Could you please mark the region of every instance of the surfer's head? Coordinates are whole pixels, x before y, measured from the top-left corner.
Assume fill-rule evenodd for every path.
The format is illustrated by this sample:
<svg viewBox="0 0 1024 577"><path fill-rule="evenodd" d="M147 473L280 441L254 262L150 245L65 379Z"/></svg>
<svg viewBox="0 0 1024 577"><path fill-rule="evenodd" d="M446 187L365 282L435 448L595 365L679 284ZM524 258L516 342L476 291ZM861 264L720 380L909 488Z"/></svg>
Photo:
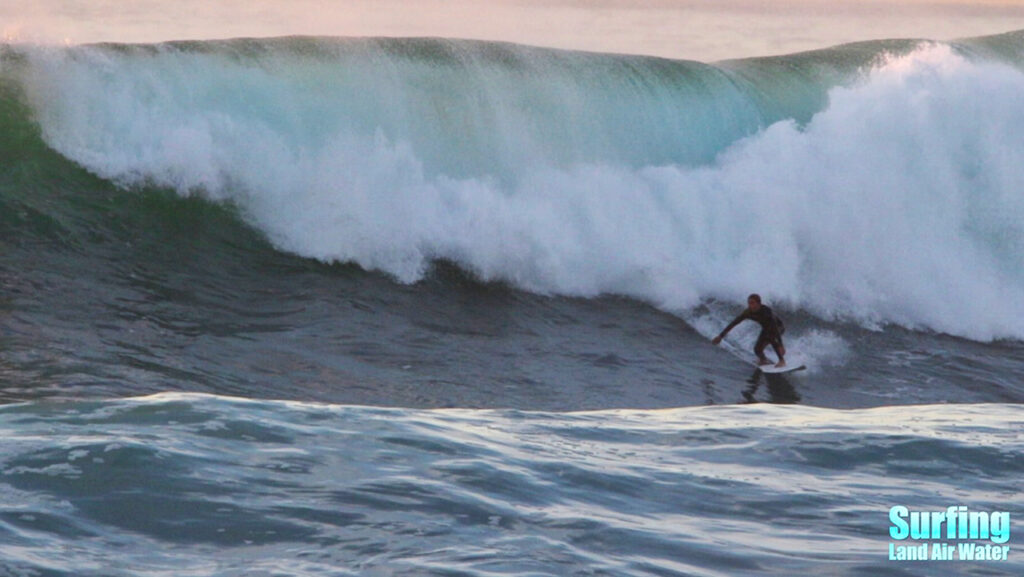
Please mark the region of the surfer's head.
<svg viewBox="0 0 1024 577"><path fill-rule="evenodd" d="M761 305L761 298L758 294L754 293L749 296L747 300L748 304L748 309L752 312L756 312L760 309Z"/></svg>

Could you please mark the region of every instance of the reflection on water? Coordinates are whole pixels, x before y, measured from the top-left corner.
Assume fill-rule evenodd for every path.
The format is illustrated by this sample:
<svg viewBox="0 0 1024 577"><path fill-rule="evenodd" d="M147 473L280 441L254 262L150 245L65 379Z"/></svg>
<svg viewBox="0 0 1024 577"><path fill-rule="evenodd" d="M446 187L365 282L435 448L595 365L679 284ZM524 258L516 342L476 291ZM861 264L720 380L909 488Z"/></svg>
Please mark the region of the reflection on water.
<svg viewBox="0 0 1024 577"><path fill-rule="evenodd" d="M749 404L759 402L755 396L763 381L767 384L766 389L769 396L767 401L776 404L796 404L802 399L787 374L776 374L766 373L756 368L747 382L751 384L741 392L744 398Z"/></svg>

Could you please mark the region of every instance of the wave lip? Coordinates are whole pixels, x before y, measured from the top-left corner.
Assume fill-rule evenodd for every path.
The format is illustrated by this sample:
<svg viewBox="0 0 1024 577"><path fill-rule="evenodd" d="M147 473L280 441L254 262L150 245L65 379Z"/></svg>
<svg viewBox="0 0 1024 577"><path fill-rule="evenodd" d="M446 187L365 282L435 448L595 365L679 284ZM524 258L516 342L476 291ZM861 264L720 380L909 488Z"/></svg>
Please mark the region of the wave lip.
<svg viewBox="0 0 1024 577"><path fill-rule="evenodd" d="M624 294L679 312L709 299L738 299L755 289L783 306L872 327L890 323L981 340L1024 337L1014 320L1024 311L1024 233L1020 198L1024 79L1007 36L955 45L881 43L787 57L708 65L652 59L563 52L485 43L424 40L339 41L310 39L161 45L156 47L96 46L33 52L19 77L47 144L92 172L127 187L156 185L233 204L280 249L327 261L345 261L388 272L403 282L418 281L436 258L452 261L484 279L498 279L540 293L576 295Z"/></svg>

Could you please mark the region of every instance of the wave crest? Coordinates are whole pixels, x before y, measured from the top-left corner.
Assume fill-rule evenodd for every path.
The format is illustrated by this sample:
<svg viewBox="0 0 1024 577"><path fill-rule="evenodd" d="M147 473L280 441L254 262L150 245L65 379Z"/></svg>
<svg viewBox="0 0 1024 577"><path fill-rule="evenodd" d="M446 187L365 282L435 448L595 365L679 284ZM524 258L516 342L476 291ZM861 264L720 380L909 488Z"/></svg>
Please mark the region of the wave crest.
<svg viewBox="0 0 1024 577"><path fill-rule="evenodd" d="M501 279L531 291L573 295L624 294L680 311L709 298L737 299L754 289L785 305L824 317L924 328L981 340L1024 337L1016 318L1024 313L1024 129L1024 72L937 43L887 54L881 44L865 70L865 58L792 57L792 74L778 76L779 60L712 65L561 52L490 44L437 41L338 43L295 40L283 47L258 43L75 48L33 53L20 78L48 145L91 171L128 187L153 184L236 204L280 249L323 260L353 261L412 283L437 259L450 260L486 279Z"/></svg>

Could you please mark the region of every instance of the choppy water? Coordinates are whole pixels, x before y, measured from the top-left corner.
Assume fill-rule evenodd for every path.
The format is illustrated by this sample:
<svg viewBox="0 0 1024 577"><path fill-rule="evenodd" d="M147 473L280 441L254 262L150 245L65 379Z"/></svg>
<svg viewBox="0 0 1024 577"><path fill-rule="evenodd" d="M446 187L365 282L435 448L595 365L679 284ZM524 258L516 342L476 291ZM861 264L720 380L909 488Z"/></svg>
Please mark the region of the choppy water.
<svg viewBox="0 0 1024 577"><path fill-rule="evenodd" d="M1020 506L1024 412L1015 405L923 406L848 411L772 405L570 413L469 410L410 410L255 401L197 395L165 394L121 401L41 403L7 406L0 411L4 448L0 469L8 501L0 517L8 574L93 575L792 575L809 569L831 575L1015 575L1024 569L1022 562L898 564L887 560L889 506L908 503L934 510L965 501L978 509L1000 510Z"/></svg>

